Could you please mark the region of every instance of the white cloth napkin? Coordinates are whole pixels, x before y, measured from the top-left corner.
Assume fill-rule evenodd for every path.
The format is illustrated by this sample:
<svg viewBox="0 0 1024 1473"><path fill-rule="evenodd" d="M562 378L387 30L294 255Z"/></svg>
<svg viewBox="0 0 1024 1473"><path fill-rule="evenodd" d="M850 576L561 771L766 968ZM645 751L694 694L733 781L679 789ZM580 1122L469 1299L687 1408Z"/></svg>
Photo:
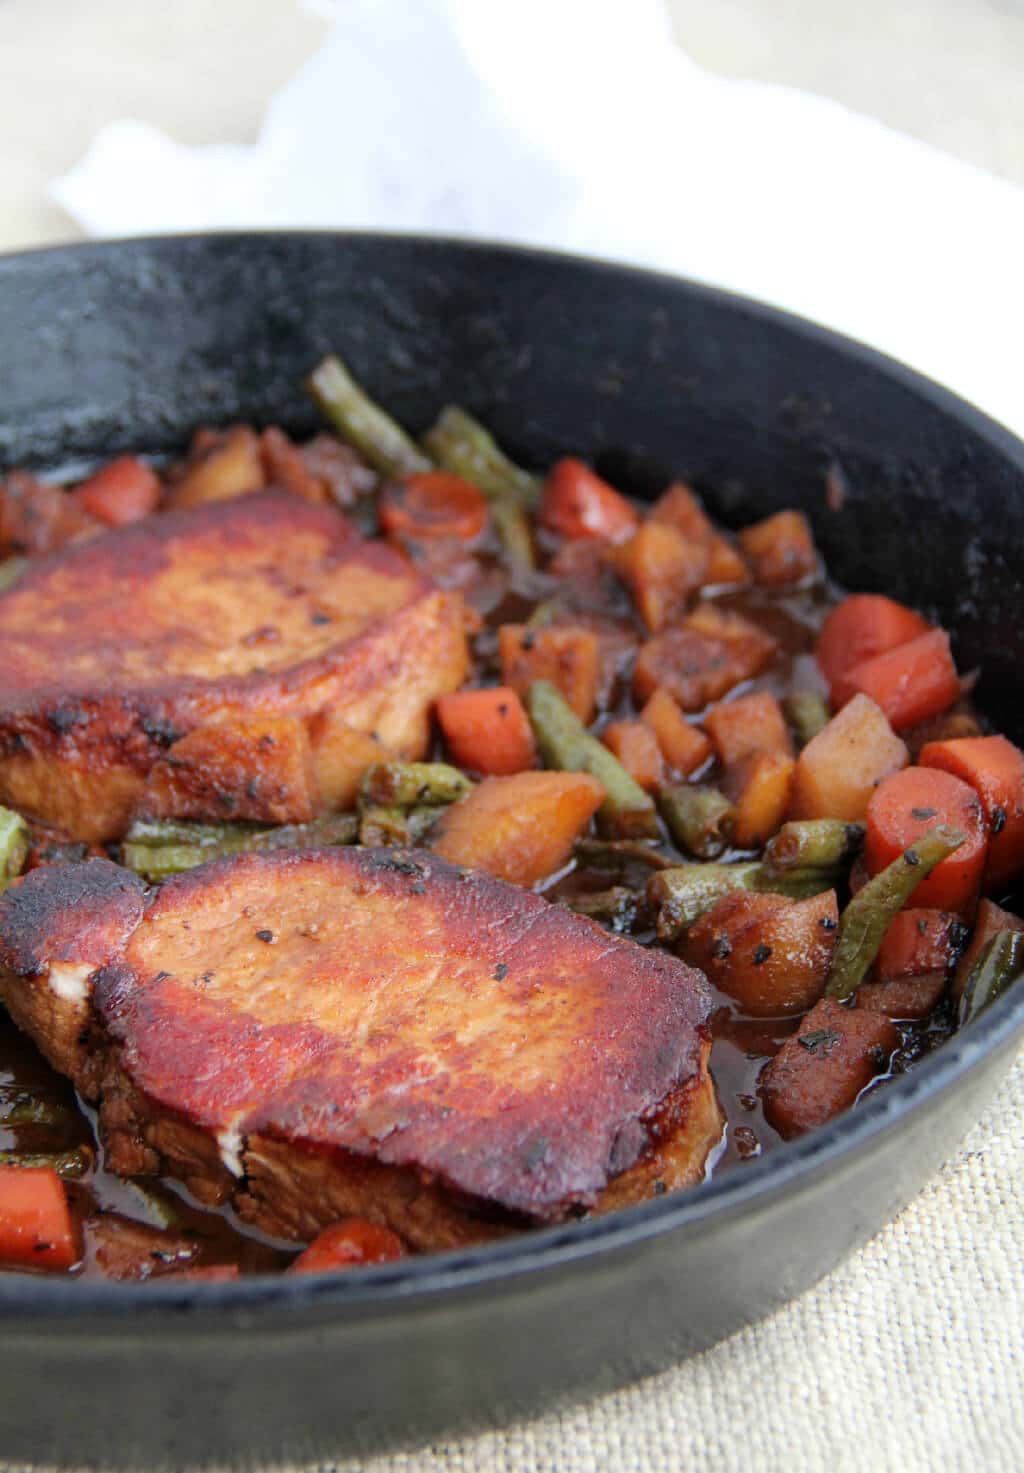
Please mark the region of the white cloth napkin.
<svg viewBox="0 0 1024 1473"><path fill-rule="evenodd" d="M53 185L54 196L90 234L113 235L235 227L363 227L483 236L563 248L679 272L774 302L879 347L948 385L1024 436L1024 191L831 102L774 85L722 79L702 71L676 47L661 0L392 0L346 0L327 8L334 18L325 44L271 102L256 145L186 148L141 121L121 120L100 131L80 164Z"/></svg>

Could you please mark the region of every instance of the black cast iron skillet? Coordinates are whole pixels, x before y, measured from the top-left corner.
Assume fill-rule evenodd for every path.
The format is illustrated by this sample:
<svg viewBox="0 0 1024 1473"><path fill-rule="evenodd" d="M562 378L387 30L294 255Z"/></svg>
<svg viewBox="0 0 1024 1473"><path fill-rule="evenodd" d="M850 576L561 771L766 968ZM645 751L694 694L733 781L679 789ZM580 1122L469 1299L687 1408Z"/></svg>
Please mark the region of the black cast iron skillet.
<svg viewBox="0 0 1024 1473"><path fill-rule="evenodd" d="M633 491L656 485L666 472L697 480L716 514L735 524L793 504L807 511L832 573L850 588L883 591L932 611L954 630L960 668L984 665L980 702L1010 735L1024 736L1021 566L1024 561L1024 444L932 383L853 343L753 302L657 275L509 248L369 235L268 234L171 239L66 248L0 260L0 463L61 467L128 449L177 450L197 422L276 421L302 433L315 425L299 384L319 355L336 347L378 397L410 426L421 427L450 399L474 410L518 459L541 466L567 451L595 459ZM825 1129L703 1187L609 1217L490 1246L322 1279L254 1279L234 1284L102 1284L0 1274L0 1453L9 1460L161 1466L321 1457L505 1422L560 1399L601 1392L703 1348L811 1285L896 1213L952 1151L1005 1072L1024 1027L1023 986L915 1070ZM828 510L825 481L846 491L841 510Z"/></svg>

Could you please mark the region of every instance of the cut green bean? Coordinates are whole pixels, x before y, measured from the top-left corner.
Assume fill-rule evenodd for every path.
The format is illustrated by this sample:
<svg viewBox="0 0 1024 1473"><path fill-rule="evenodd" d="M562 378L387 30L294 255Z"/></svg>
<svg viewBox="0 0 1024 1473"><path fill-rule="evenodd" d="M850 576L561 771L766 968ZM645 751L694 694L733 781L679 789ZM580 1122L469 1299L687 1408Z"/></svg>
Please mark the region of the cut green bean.
<svg viewBox="0 0 1024 1473"><path fill-rule="evenodd" d="M785 716L793 729L800 747L806 746L828 723L831 718L829 708L824 698L815 692L807 691L797 691L783 698L782 703Z"/></svg>
<svg viewBox="0 0 1024 1473"><path fill-rule="evenodd" d="M504 455L489 432L465 410L458 406L447 406L424 437L423 444L439 466L474 483L489 500L499 500L510 497L526 510L532 510L539 502L542 486L541 479L518 467Z"/></svg>
<svg viewBox="0 0 1024 1473"><path fill-rule="evenodd" d="M632 862L640 863L652 869L660 870L672 867L675 862L647 841L625 839L619 840L603 839L586 836L577 841L575 853L585 865L596 868L613 868L620 869Z"/></svg>
<svg viewBox="0 0 1024 1473"><path fill-rule="evenodd" d="M414 847L422 841L441 815L442 805L431 805L408 808L397 806L377 805L367 807L363 810L359 831L359 843L367 847Z"/></svg>
<svg viewBox="0 0 1024 1473"><path fill-rule="evenodd" d="M535 629L548 628L567 613L567 606L562 599L555 597L543 600L536 605L526 622L527 627Z"/></svg>
<svg viewBox="0 0 1024 1473"><path fill-rule="evenodd" d="M995 935L983 949L970 973L961 998L958 1011L958 1026L963 1026L974 1019L1014 982L1024 975L1024 932L1002 931Z"/></svg>
<svg viewBox="0 0 1024 1473"><path fill-rule="evenodd" d="M271 831L269 826L252 823L208 823L174 819L135 819L125 835L125 842L153 846L178 845L209 847L237 841L249 836L263 835Z"/></svg>
<svg viewBox="0 0 1024 1473"><path fill-rule="evenodd" d="M857 823L848 823L834 819L785 822L764 850L764 863L772 871L784 871L804 867L837 867L851 862L862 846L864 835L864 825Z"/></svg>
<svg viewBox="0 0 1024 1473"><path fill-rule="evenodd" d="M493 499L489 506L491 520L501 542L514 565L521 569L532 569L536 563L533 539L529 518L521 505L508 496Z"/></svg>
<svg viewBox="0 0 1024 1473"><path fill-rule="evenodd" d="M674 840L681 849L699 859L716 860L728 846L734 807L715 787L678 784L661 789L658 799L658 808Z"/></svg>
<svg viewBox="0 0 1024 1473"><path fill-rule="evenodd" d="M760 865L755 861L738 864L705 863L676 866L653 875L647 885L647 900L658 909L657 934L660 940L674 940L720 899L735 891L756 889Z"/></svg>
<svg viewBox="0 0 1024 1473"><path fill-rule="evenodd" d="M9 809L0 807L0 892L6 889L14 878L19 875L28 852L29 844L29 836L27 824L20 814Z"/></svg>
<svg viewBox="0 0 1024 1473"><path fill-rule="evenodd" d="M345 439L355 447L374 468L385 475L400 476L429 471L433 468L429 458L394 420L364 392L338 357L332 355L325 358L310 375L306 385L321 410Z"/></svg>
<svg viewBox="0 0 1024 1473"><path fill-rule="evenodd" d="M577 913L602 922L619 934L631 929L639 903L636 893L625 886L617 885L602 891L582 892L562 897L560 903Z"/></svg>
<svg viewBox="0 0 1024 1473"><path fill-rule="evenodd" d="M10 556L0 563L0 593L4 592L15 585L27 570L29 566L29 558L17 556Z"/></svg>
<svg viewBox="0 0 1024 1473"><path fill-rule="evenodd" d="M472 790L473 784L459 769L446 763L406 762L376 763L367 768L362 780L360 798L361 806L383 806L403 809L424 805L447 805L465 796Z"/></svg>
<svg viewBox="0 0 1024 1473"><path fill-rule="evenodd" d="M842 870L823 868L803 868L775 874L757 860L734 864L716 863L697 863L674 866L651 877L647 886L647 900L658 910L657 933L660 940L674 940L722 898L737 891L779 894L793 900L803 900L835 887L842 876Z"/></svg>
<svg viewBox="0 0 1024 1473"><path fill-rule="evenodd" d="M93 1153L86 1145L59 1152L31 1152L12 1150L0 1150L0 1164L25 1168L51 1168L63 1179L76 1179L87 1175L93 1166Z"/></svg>
<svg viewBox="0 0 1024 1473"><path fill-rule="evenodd" d="M867 882L849 902L841 916L830 979L825 990L826 995L841 1000L851 997L863 981L875 959L887 928L917 887L937 865L963 844L964 834L947 826L938 825L930 829L888 866Z"/></svg>
<svg viewBox="0 0 1024 1473"><path fill-rule="evenodd" d="M208 834L214 826L194 825L201 834L199 842L187 843L178 841L141 843L128 839L122 847L122 864L149 880L156 882L219 858L237 854L282 849L300 849L341 845L353 843L358 835L359 821L355 813L338 813L305 824L258 828L237 826L238 831L213 841ZM184 834L190 826L178 822L176 833Z"/></svg>
<svg viewBox="0 0 1024 1473"><path fill-rule="evenodd" d="M46 1127L50 1129L66 1128L73 1119L73 1113L70 1107L46 1096L21 1095L16 1100L0 1105L0 1127L13 1128L28 1125Z"/></svg>
<svg viewBox="0 0 1024 1473"><path fill-rule="evenodd" d="M657 819L653 800L639 786L609 750L590 733L569 706L560 692L551 682L541 680L533 682L527 694L526 706L541 754L549 767L571 772L586 771L599 780L605 788L605 797L597 816L598 829L605 835L626 837L656 837Z"/></svg>

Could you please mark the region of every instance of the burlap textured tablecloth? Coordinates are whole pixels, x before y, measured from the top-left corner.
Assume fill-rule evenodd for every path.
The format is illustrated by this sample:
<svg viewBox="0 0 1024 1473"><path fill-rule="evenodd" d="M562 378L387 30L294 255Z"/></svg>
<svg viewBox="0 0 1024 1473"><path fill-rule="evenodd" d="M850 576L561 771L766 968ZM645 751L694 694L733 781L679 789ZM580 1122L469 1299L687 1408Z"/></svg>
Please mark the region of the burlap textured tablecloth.
<svg viewBox="0 0 1024 1473"><path fill-rule="evenodd" d="M372 1460L335 1465L351 1473L599 1473L670 1473L697 1468L726 1473L872 1473L895 1468L904 1473L1010 1473L1024 1464L1024 1056L961 1151L908 1209L855 1257L799 1301L705 1354L657 1378L605 1398L507 1431ZM286 0L181 0L168 7L125 0L0 0L0 179L5 187L0 250L68 237L73 233L42 192L46 181L75 161L96 126L117 115L142 116L187 141L243 141L255 134L265 98L317 43L321 24ZM1007 65L1015 0L993 7L988 0L934 0L938 22L967 26L972 11L975 41L999 39L999 65ZM999 167L1009 114L996 120L985 96L993 73L974 65L958 82L958 118L990 118L992 167ZM897 56L880 34L871 85L901 87ZM700 57L700 13L684 0L674 6L687 41ZM730 0L753 23L771 26L773 6ZM884 8L873 0L862 8L865 33ZM779 56L778 76L797 71L800 58ZM984 124L972 133L973 155L984 152ZM716 14L714 43L721 52L724 14ZM788 11L782 35L796 45Z"/></svg>
<svg viewBox="0 0 1024 1473"><path fill-rule="evenodd" d="M889 1473L1007 1473L1024 1467L1024 1261L1024 1054L961 1150L903 1214L842 1267L793 1304L670 1372L591 1403L502 1432L412 1452L331 1466L350 1473L637 1473Z"/></svg>

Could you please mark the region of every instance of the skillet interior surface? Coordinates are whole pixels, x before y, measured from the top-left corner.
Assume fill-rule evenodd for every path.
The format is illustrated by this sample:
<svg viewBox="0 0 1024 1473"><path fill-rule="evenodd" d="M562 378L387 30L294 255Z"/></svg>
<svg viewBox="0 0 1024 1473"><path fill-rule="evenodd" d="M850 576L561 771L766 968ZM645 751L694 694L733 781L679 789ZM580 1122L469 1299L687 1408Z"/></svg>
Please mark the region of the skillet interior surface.
<svg viewBox="0 0 1024 1473"><path fill-rule="evenodd" d="M1024 657L1021 568L1024 545L1024 445L943 390L861 347L756 303L652 274L511 248L385 236L277 234L183 238L67 248L0 260L0 466L79 467L124 450L177 451L197 423L278 422L301 434L316 426L300 382L321 354L337 348L374 394L414 429L426 425L443 402L462 401L528 466L576 452L640 495L674 475L696 481L714 514L735 525L789 504L806 511L832 574L850 587L885 592L931 611L954 630L959 667L984 666L979 703L1010 736L1024 736L1018 684ZM917 1069L829 1127L707 1187L609 1218L492 1247L322 1280L254 1280L233 1285L103 1285L0 1275L0 1447L7 1456L53 1461L164 1465L322 1456L502 1422L563 1398L605 1390L706 1346L809 1286L906 1203L973 1122L1004 1071L1024 1023L1021 989Z"/></svg>

